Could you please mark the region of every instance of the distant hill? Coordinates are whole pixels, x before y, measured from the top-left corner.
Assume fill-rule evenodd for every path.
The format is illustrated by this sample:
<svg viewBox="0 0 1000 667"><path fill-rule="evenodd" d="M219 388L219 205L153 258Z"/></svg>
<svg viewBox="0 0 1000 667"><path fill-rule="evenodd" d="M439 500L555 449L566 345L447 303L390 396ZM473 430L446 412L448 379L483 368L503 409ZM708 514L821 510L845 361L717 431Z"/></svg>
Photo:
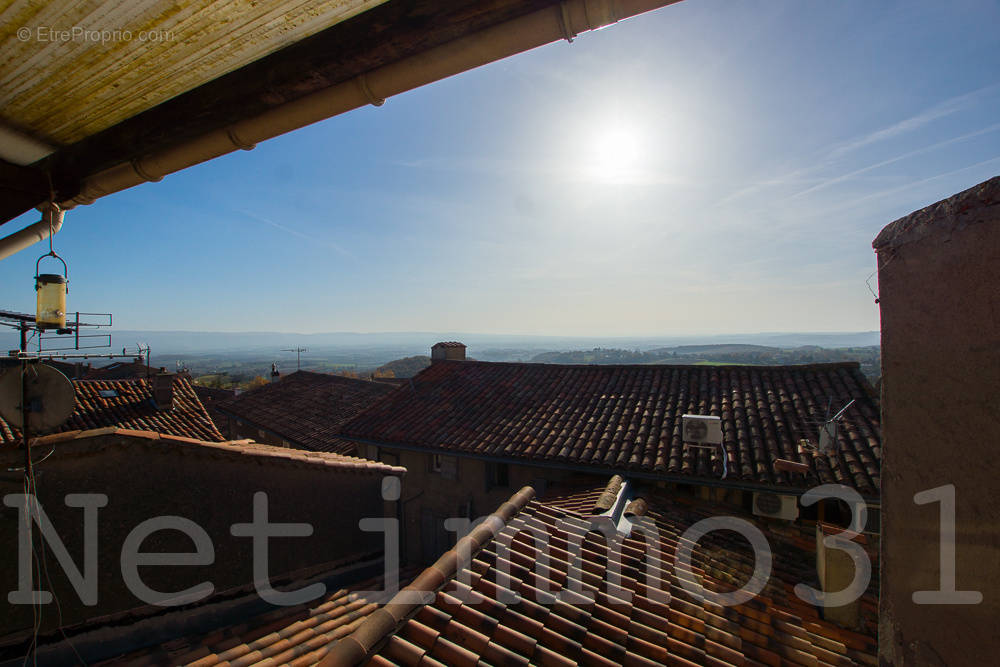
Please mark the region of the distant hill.
<svg viewBox="0 0 1000 667"><path fill-rule="evenodd" d="M743 354L751 352L766 353L772 353L780 351L780 348L759 345L745 344L711 344L707 345L685 345L651 350L649 354L655 354L660 353L674 355L715 354Z"/></svg>
<svg viewBox="0 0 1000 667"><path fill-rule="evenodd" d="M591 350L579 350L539 353L530 360L535 363L570 364L639 364L648 363L652 360L649 353L619 349L595 348Z"/></svg>
<svg viewBox="0 0 1000 667"><path fill-rule="evenodd" d="M699 364L721 365L725 364L780 365L856 361L860 363L861 370L873 381L880 376L880 347L876 346L825 348L813 345L788 348L784 348L747 344L713 344L709 345L689 345L656 349L645 352L636 350L600 348L540 353L531 358L534 363L577 364Z"/></svg>
<svg viewBox="0 0 1000 667"><path fill-rule="evenodd" d="M554 336L444 332L334 332L307 334L267 332L141 331L115 328L110 330L115 351L127 345L131 352L137 343L149 344L153 354L168 356L170 366L173 359L204 354L256 354L273 361L276 354L286 348L305 347L313 354L319 353L327 355L348 353L366 357L355 361L359 366L368 367L368 357L381 356L377 363L414 354L426 354L436 341L461 340L480 358L525 359L536 353L578 349L611 348L645 351L673 346L717 344L747 344L785 348L810 345L832 348L879 345L879 331L857 332L819 332L793 333L773 332L701 335L593 336ZM0 328L0 349L9 350L18 347L17 331Z"/></svg>
<svg viewBox="0 0 1000 667"><path fill-rule="evenodd" d="M396 378L409 378L414 376L422 370L430 365L431 361L431 357L424 355L418 355L391 361L379 367L375 373L384 373L388 371L392 372Z"/></svg>

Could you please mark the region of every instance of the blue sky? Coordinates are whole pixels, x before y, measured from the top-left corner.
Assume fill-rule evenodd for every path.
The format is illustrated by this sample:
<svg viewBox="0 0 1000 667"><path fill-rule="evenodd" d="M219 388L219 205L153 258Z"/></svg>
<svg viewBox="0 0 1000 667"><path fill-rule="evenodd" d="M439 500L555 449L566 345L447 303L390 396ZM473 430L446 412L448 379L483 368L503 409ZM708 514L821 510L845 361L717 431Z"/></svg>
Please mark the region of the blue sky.
<svg viewBox="0 0 1000 667"><path fill-rule="evenodd" d="M679 4L514 57L332 119L69 212L54 245L70 264L70 310L113 311L119 328L233 331L449 331L597 336L878 329L878 309L864 282L875 268L871 242L884 224L1000 173L1000 4L993 2L839 2L687 0ZM42 245L0 262L0 305L33 311L32 275ZM4 226L11 231L37 218L37 214Z"/></svg>

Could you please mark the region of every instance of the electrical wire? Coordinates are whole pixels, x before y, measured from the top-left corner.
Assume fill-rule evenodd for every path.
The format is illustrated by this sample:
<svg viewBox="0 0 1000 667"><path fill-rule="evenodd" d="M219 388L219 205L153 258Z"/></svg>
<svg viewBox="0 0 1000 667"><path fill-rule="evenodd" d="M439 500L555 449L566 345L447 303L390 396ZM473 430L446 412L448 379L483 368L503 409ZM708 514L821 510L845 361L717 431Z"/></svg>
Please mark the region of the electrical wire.
<svg viewBox="0 0 1000 667"><path fill-rule="evenodd" d="M33 594L32 599L32 612L33 616L32 635L21 667L26 667L30 658L33 664L37 665L36 647L41 624L41 605L36 603ZM23 486L25 501L26 525L28 526L30 545L32 556L31 562L36 572L40 570L34 543L34 534L31 530L31 523L32 519L30 498L31 484L29 475L26 469ZM31 576L32 582L35 577Z"/></svg>
<svg viewBox="0 0 1000 667"><path fill-rule="evenodd" d="M880 265L866 278L865 282L866 286L873 296L875 300L875 304L880 304L880 297L878 293L871 285L872 278L876 276L878 272L885 269L896 257L895 253L890 253L884 263ZM878 258L878 254L876 252L876 258Z"/></svg>
<svg viewBox="0 0 1000 667"><path fill-rule="evenodd" d="M34 572L44 576L45 582L56 605L58 630L76 657L80 664L87 665L65 632L61 604L51 581L45 556L44 537L39 534L38 547L36 548L34 531L32 531L32 507L36 508L36 514L40 515L34 466L47 460L55 451L55 445L42 459L34 464L31 459L31 444L25 437L26 463L24 470L24 480L22 486L25 497L26 526L29 533L29 544L31 549ZM37 667L37 657L38 639L42 622L42 610L41 603L35 601L33 592L32 596L33 634L21 666L26 667L30 658L33 665ZM21 382L21 404L24 405L27 397L24 391L25 383ZM24 364L21 372L26 375L29 368L37 375L35 367ZM27 428L27 424L22 424L22 428Z"/></svg>
<svg viewBox="0 0 1000 667"><path fill-rule="evenodd" d="M55 589L52 584L47 565L47 561L45 554L44 543L40 549L41 554L42 570L44 573L46 584L50 591L56 606L58 627L60 633L64 640L73 652L77 659L81 665L87 665L86 661L81 656L68 636L65 632L61 604ZM33 490L37 488L34 472L34 467L31 468L31 481ZM54 448L45 458L46 458L54 452ZM40 463L46 459L43 459L37 463Z"/></svg>

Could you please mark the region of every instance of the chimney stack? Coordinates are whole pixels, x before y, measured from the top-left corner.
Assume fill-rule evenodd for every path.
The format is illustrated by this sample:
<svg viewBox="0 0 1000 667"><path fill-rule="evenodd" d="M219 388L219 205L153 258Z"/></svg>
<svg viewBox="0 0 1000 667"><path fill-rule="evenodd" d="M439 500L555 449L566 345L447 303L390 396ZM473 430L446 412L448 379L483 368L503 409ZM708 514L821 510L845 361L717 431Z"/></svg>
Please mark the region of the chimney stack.
<svg viewBox="0 0 1000 667"><path fill-rule="evenodd" d="M152 376L151 380L152 396L158 410L169 410L173 408L173 400L174 398L173 385L175 374L164 372L161 368L161 372Z"/></svg>
<svg viewBox="0 0 1000 667"><path fill-rule="evenodd" d="M273 383L280 381L280 374L276 367L276 363L272 363L272 368L270 376L270 382Z"/></svg>
<svg viewBox="0 0 1000 667"><path fill-rule="evenodd" d="M431 349L431 357L432 363L445 360L454 361L464 361L466 358L466 347L463 343L454 341L448 342L439 342L433 345Z"/></svg>

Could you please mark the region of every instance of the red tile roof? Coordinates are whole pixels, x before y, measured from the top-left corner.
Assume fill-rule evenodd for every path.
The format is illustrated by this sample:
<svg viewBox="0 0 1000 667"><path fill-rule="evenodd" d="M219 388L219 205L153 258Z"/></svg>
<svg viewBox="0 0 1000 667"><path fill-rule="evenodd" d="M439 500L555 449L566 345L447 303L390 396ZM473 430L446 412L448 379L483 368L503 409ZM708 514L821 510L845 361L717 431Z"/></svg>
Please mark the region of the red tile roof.
<svg viewBox="0 0 1000 667"><path fill-rule="evenodd" d="M373 579L334 592L321 599L302 605L277 609L248 618L235 625L228 626L207 634L176 639L154 648L137 651L97 664L102 665L196 665L200 667L219 665L241 665L247 667L255 665L314 665L324 657L330 644L354 631L367 616L385 600L376 596L366 597L358 592L380 589L381 581Z"/></svg>
<svg viewBox="0 0 1000 667"><path fill-rule="evenodd" d="M820 618L818 610L797 598L792 589L799 582L815 585L814 553L800 547L795 538L782 535L747 516L767 537L773 553L773 571L762 593L739 605L723 606L688 593L671 565L682 534L695 522L713 515L733 515L732 508L690 504L656 493L646 496L647 512L657 530L662 560L661 589L670 599L656 598L646 586L647 541L635 531L624 540L621 586L633 596L629 604L609 594L606 543L589 529L589 509L604 489L538 502L531 487L525 487L408 586L403 592L427 591L432 597L428 604L396 597L332 647L322 666L345 667L366 662L373 665L678 665L876 665L876 601L871 591L860 602L866 631L848 631ZM734 590L750 579L755 562L749 544L726 530L704 536L693 549L692 573L706 590L722 593ZM593 601L572 596L559 602L543 591L558 593L573 583ZM539 567L534 538L548 537L548 569ZM583 539L578 571L573 569L570 539ZM510 580L497 572L498 565L509 567Z"/></svg>
<svg viewBox="0 0 1000 667"><path fill-rule="evenodd" d="M222 666L259 667L285 665L304 667L318 664L333 643L356 630L362 621L386 602L386 595L376 593L385 586L380 576L356 582L341 588L317 600L301 605L273 609L259 614L249 615L236 624L226 625L208 633L195 634L171 640L155 647L137 650L96 664L101 666L134 665L154 666L187 665L201 667ZM409 566L398 573L399 584L406 585L420 570ZM324 577L320 576L289 584L288 588L297 589Z"/></svg>
<svg viewBox="0 0 1000 667"><path fill-rule="evenodd" d="M139 359L129 361L116 361L102 367L90 368L84 379L93 380L112 380L146 378L165 369L155 366L147 366L146 362Z"/></svg>
<svg viewBox="0 0 1000 667"><path fill-rule="evenodd" d="M76 391L76 408L70 419L59 428L58 432L109 427L118 427L210 441L224 440L196 394L189 380L175 376L173 383L174 401L172 409L160 410L154 404L149 382L143 379L95 381L87 380L72 381ZM0 418L0 446L15 444L21 440L20 432Z"/></svg>
<svg viewBox="0 0 1000 667"><path fill-rule="evenodd" d="M577 465L667 477L720 480L722 463L709 451L686 448L681 441L681 414L720 415L729 458L727 482L806 489L818 483L843 483L869 496L878 495L881 453L879 403L856 363L777 366L561 365L440 360L413 378L412 386L405 386L347 424L342 432L346 437L391 446L428 448L542 464ZM835 451L822 455L800 445L803 438L817 444L818 423L826 417L829 405L836 411L852 399L856 401L846 412ZM778 458L807 465L810 472L805 475L774 466Z"/></svg>
<svg viewBox="0 0 1000 667"><path fill-rule="evenodd" d="M351 454L355 449L355 444L336 437L342 425L381 398L397 390L391 385L321 373L298 371L282 378L278 381L241 394L233 398L215 403L216 409L245 421L256 427L272 432L298 447L315 451L332 451Z"/></svg>
<svg viewBox="0 0 1000 667"><path fill-rule="evenodd" d="M236 394L235 390L201 386L197 384L192 384L193 389L205 408L209 416L220 431L224 433L227 428L227 419L225 415L217 410L216 405L219 402L233 398Z"/></svg>

